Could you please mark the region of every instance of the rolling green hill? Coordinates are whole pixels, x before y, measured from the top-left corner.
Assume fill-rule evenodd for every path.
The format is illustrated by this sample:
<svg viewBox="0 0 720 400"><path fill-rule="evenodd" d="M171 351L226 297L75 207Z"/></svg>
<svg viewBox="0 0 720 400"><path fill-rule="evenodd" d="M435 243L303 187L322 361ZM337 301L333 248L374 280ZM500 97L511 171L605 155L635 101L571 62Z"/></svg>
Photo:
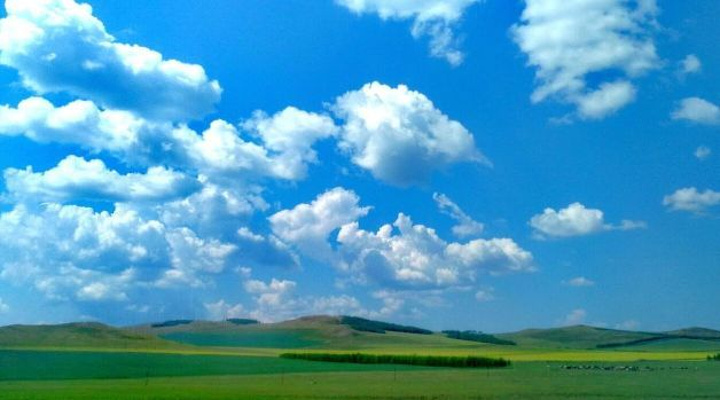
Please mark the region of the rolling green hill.
<svg viewBox="0 0 720 400"><path fill-rule="evenodd" d="M512 333L496 335L501 338L514 341L523 346L540 348L591 349L631 349L635 350L648 349L680 349L701 351L707 349L714 349L720 347L720 331L703 328L688 328L665 332L642 332L619 330L580 325L568 327L545 329L531 329Z"/></svg>
<svg viewBox="0 0 720 400"><path fill-rule="evenodd" d="M420 351L430 354L519 354L542 351L597 351L654 352L682 351L695 352L720 350L720 331L702 328L690 328L658 333L626 331L585 326L577 326L547 329L533 329L491 336L497 343L467 340L444 333L434 333L424 329L362 319L344 317L312 316L276 323L259 323L249 320L225 321L216 322L206 321L175 320L120 329L97 323L80 323L27 326L17 325L0 328L0 348L134 349L141 350L238 353L273 355L283 350L371 351L381 353L415 354ZM516 343L510 347L502 343Z"/></svg>
<svg viewBox="0 0 720 400"><path fill-rule="evenodd" d="M720 340L720 331L705 328L697 327L691 327L693 328L688 328L665 332L666 335L678 337L692 338L701 339L716 339Z"/></svg>
<svg viewBox="0 0 720 400"><path fill-rule="evenodd" d="M85 323L72 323L56 325L13 325L0 328L0 348L14 348L33 347L48 348L57 347L126 349L168 349L180 347L177 344L163 340L155 336L147 334L115 328L100 323L89 322Z"/></svg>
<svg viewBox="0 0 720 400"><path fill-rule="evenodd" d="M649 339L662 337L664 335L653 333L628 331L600 328L582 325L568 327L545 329L530 329L517 332L497 335L496 336L502 339L514 341L519 345L528 347L541 348L590 349L610 344L620 344Z"/></svg>

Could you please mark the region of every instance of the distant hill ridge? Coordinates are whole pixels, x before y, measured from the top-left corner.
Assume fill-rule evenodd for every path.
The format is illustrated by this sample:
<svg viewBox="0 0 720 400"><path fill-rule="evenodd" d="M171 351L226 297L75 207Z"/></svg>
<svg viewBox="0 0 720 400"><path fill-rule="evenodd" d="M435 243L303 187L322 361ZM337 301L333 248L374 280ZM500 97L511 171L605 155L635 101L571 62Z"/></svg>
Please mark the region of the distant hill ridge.
<svg viewBox="0 0 720 400"><path fill-rule="evenodd" d="M275 323L264 323L251 319L229 319L225 321L203 321L179 319L133 327L117 328L95 322L85 322L54 325L13 325L0 328L0 348L37 347L166 348L187 346L252 347L332 348L341 349L345 346L366 346L372 343L395 343L399 345L416 346L426 343L434 343L438 345L450 345L454 342L476 342L483 345L515 345L519 347L586 349L608 349L638 346L678 346L682 343L690 343L694 346L714 347L714 343L720 344L720 331L698 327L693 327L663 332L629 331L580 325L567 327L544 329L529 329L517 332L491 335L476 331L445 331L441 333L418 327L391 323L350 316L334 316L316 315Z"/></svg>
<svg viewBox="0 0 720 400"><path fill-rule="evenodd" d="M544 329L529 329L518 332L496 335L503 339L511 340L523 345L530 345L542 347L577 348L613 348L635 346L661 341L684 339L711 341L720 341L720 331L704 328L688 328L665 332L651 332L619 330L581 325L567 327Z"/></svg>
<svg viewBox="0 0 720 400"><path fill-rule="evenodd" d="M0 347L96 347L119 348L163 348L176 346L175 344L161 340L155 336L124 329L117 328L95 322L81 322L53 325L13 325L0 328Z"/></svg>

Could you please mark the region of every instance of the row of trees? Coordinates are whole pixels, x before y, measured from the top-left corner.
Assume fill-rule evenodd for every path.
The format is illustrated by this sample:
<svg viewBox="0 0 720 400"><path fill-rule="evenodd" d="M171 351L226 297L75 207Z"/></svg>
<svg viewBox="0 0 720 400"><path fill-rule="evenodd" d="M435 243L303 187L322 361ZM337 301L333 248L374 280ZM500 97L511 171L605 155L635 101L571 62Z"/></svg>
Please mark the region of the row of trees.
<svg viewBox="0 0 720 400"><path fill-rule="evenodd" d="M467 331L447 330L442 332L449 338L453 339L477 342L499 345L515 345L517 344L513 341L498 338L492 335L483 333L478 331Z"/></svg>
<svg viewBox="0 0 720 400"><path fill-rule="evenodd" d="M433 332L429 330L411 326L407 326L384 322L370 320L358 317L346 316L341 317L341 324L348 325L353 329L359 331L378 333L386 333L387 331L429 335Z"/></svg>
<svg viewBox="0 0 720 400"><path fill-rule="evenodd" d="M720 353L717 354L713 355L711 355L707 356L707 360L710 361L720 361Z"/></svg>
<svg viewBox="0 0 720 400"><path fill-rule="evenodd" d="M510 361L500 358L493 358L470 356L466 357L448 356L404 355L385 355L354 353L284 353L280 355L280 358L314 361L365 364L394 364L420 366L463 368L498 368L510 366Z"/></svg>

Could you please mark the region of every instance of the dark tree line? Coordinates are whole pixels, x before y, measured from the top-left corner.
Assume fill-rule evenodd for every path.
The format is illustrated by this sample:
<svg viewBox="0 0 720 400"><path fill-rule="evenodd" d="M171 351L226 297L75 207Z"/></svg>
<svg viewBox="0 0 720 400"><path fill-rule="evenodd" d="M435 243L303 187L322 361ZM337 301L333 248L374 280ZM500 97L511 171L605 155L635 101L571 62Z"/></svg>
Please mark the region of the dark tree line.
<svg viewBox="0 0 720 400"><path fill-rule="evenodd" d="M169 320L171 321L167 321L159 323L155 323L150 326L154 328L171 327L190 324L194 321L192 320Z"/></svg>
<svg viewBox="0 0 720 400"><path fill-rule="evenodd" d="M427 335L432 334L432 331L412 326L407 326L384 322L370 320L358 317L344 316L341 319L341 323L350 327L355 330L360 331L385 334L387 331L418 334L423 334Z"/></svg>
<svg viewBox="0 0 720 400"><path fill-rule="evenodd" d="M442 332L449 338L453 339L477 342L499 345L517 345L514 341L509 340L501 339L489 334L485 334L481 332L475 331L465 331L447 330Z"/></svg>
<svg viewBox="0 0 720 400"><path fill-rule="evenodd" d="M493 358L470 356L466 357L448 356L404 355L383 355L354 353L350 354L328 353L284 353L280 355L281 358L301 360L345 363L366 364L392 364L422 366L441 367L464 368L500 368L510 366L510 361L500 358Z"/></svg>
<svg viewBox="0 0 720 400"><path fill-rule="evenodd" d="M259 321L254 319L231 318L230 318L225 320L228 322L237 325L252 325L259 324Z"/></svg>

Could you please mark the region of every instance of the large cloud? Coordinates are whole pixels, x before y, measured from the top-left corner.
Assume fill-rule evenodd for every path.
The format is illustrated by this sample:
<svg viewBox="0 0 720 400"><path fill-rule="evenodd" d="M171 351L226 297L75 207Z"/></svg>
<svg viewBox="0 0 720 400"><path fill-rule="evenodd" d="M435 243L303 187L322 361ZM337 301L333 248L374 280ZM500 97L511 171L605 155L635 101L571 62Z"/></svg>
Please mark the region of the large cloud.
<svg viewBox="0 0 720 400"><path fill-rule="evenodd" d="M290 210L284 210L271 217L274 233L297 248L306 256L315 257L333 252L334 257L324 257L335 263L336 267L348 275L351 281L376 284L394 289L421 290L455 288L474 284L478 276L484 273L493 274L530 271L534 269L532 255L518 246L513 240L505 238L485 240L479 239L464 243L449 243L440 238L433 228L414 224L408 216L400 214L392 225L383 225L376 233L361 229L357 219L366 215L370 209L358 206L359 198L352 192L339 187L319 196L310 204L301 204ZM333 241L337 242L334 247L329 246ZM336 236L331 235L339 228Z"/></svg>
<svg viewBox="0 0 720 400"><path fill-rule="evenodd" d="M395 88L375 82L363 86L360 90L349 92L337 99L333 109L339 117L345 120L341 135L340 147L350 154L355 164L370 171L376 178L395 185L405 186L424 182L428 180L432 172L460 162L488 162L475 147L473 135L461 124L446 117L424 94L408 89L404 84Z"/></svg>
<svg viewBox="0 0 720 400"><path fill-rule="evenodd" d="M96 211L87 207L49 203L39 205L29 201L14 205L12 210L0 214L0 234L4 239L0 245L0 278L15 284L27 284L51 299L96 301L103 300L129 300L136 291L175 287L206 287L214 284L215 277L225 272L229 266L247 265L252 266L295 265L295 261L283 244L274 239L254 234L236 218L232 227L234 234L224 234L210 230L202 235L185 225L195 225L199 229L229 217L219 213L214 221L173 221L161 212L153 212L154 207L139 207L135 204L117 203L113 211Z"/></svg>
<svg viewBox="0 0 720 400"><path fill-rule="evenodd" d="M459 42L454 32L454 26L461 18L467 8L482 0L347 0L336 0L337 3L358 14L370 13L376 14L384 20L393 19L403 20L408 19L413 20L412 33L414 37L430 36L430 50L432 56L445 59L452 65L457 66L463 62L464 54L459 48Z"/></svg>
<svg viewBox="0 0 720 400"><path fill-rule="evenodd" d="M360 229L357 222L343 226L338 234L337 239L341 246L340 250L344 257L343 267L363 280L368 280L395 288L410 288L421 289L457 287L474 284L482 273L497 274L512 272L525 272L534 270L532 255L521 248L511 239L474 240L466 243L449 243L442 240L432 228L414 224L408 216L400 214L392 225L384 225L376 232L371 232Z"/></svg>
<svg viewBox="0 0 720 400"><path fill-rule="evenodd" d="M359 205L360 199L354 192L338 187L321 194L309 204L300 204L291 209L280 211L269 218L273 232L283 240L296 246L311 257L320 258L327 258L331 250L328 240L331 233L344 225L352 222L366 215L369 211L369 207L363 207Z"/></svg>
<svg viewBox="0 0 720 400"><path fill-rule="evenodd" d="M74 101L64 106L56 107L46 99L39 97L31 97L20 102L17 107L0 106L0 135L17 136L21 135L40 143L59 143L74 144L95 152L106 151L127 153L137 145L143 135L150 136L148 131L153 130L153 125L129 112L99 109L92 101Z"/></svg>
<svg viewBox="0 0 720 400"><path fill-rule="evenodd" d="M533 216L529 223L534 229L536 234L539 238L550 237L565 237L580 236L607 231L616 230L625 230L642 229L647 225L643 222L639 221L622 220L620 224L615 225L607 223L604 218L604 212L598 209L588 209L583 204L575 202L563 209L557 210L550 208L546 208L543 213Z"/></svg>
<svg viewBox="0 0 720 400"><path fill-rule="evenodd" d="M93 200L120 202L166 201L184 197L200 188L198 181L178 172L161 167L152 167L145 173L132 173L123 175L113 170L108 169L104 162L98 159L88 161L83 158L75 156L68 156L55 167L44 172L34 172L30 166L23 170L5 169L4 176L7 189L14 198L34 198L42 201Z"/></svg>
<svg viewBox="0 0 720 400"><path fill-rule="evenodd" d="M272 116L260 111L256 111L252 118L243 123L243 128L261 138L264 145L268 150L279 155L273 161L273 169L276 176L288 179L300 179L305 178L307 171L307 165L318 161L313 145L320 140L331 137L337 133L337 128L333 120L328 116L311 113L292 107L288 107Z"/></svg>
<svg viewBox="0 0 720 400"><path fill-rule="evenodd" d="M141 46L117 42L106 30L102 22L93 16L91 6L70 0L6 0L7 17L0 21L0 63L18 70L25 86L39 93L65 92L91 100L105 107L130 110L149 118L158 119L185 120L202 116L213 110L214 104L220 99L221 89L217 81L210 81L201 66L164 58L160 53Z"/></svg>
<svg viewBox="0 0 720 400"><path fill-rule="evenodd" d="M50 204L36 208L22 204L16 206L10 211L0 214L0 234L4 239L0 245L0 277L16 283L28 282L48 297L57 298L103 299L107 298L124 299L128 285L138 280L151 281L155 274L154 269L162 267L172 251L167 245L164 237L166 228L158 221L144 219L134 212L120 208L111 213L107 212L97 213L88 208Z"/></svg>
<svg viewBox="0 0 720 400"><path fill-rule="evenodd" d="M677 211L685 211L699 213L705 212L710 208L720 205L720 192L715 191L708 189L702 192L694 187L689 187L687 188L679 189L672 194L664 197L663 204L672 210Z"/></svg>
<svg viewBox="0 0 720 400"><path fill-rule="evenodd" d="M107 151L127 163L145 165L160 164L197 171L209 176L248 179L277 178L289 180L300 180L306 178L308 165L317 162L317 156L312 146L318 141L334 135L338 129L330 117L289 107L272 116L259 111L240 128L222 120L214 120L207 129L199 133L185 125L176 125L148 120L125 111L103 110L90 101L74 101L58 108L44 98L32 97L20 102L17 107L0 106L0 135L23 136L40 143L56 142L76 145L96 153Z"/></svg>
<svg viewBox="0 0 720 400"><path fill-rule="evenodd" d="M512 28L514 40L528 57L528 64L536 68L538 85L531 98L534 104L552 98L576 105L580 118L598 119L613 113L634 100L636 89L631 80L657 67L660 63L652 37L658 11L654 0L585 0L575 1L553 0L526 0L526 6L519 23ZM603 76L598 79L592 76Z"/></svg>

